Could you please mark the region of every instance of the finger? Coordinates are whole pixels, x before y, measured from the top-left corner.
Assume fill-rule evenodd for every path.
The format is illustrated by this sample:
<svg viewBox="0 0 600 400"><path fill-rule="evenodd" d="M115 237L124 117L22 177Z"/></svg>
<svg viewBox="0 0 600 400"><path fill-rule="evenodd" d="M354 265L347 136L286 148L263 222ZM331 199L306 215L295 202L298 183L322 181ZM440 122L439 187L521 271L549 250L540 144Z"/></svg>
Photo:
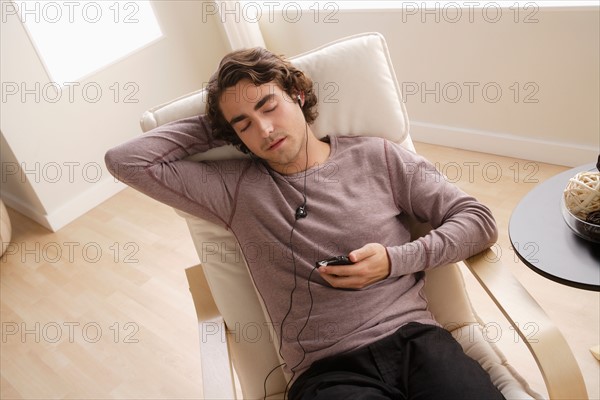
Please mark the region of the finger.
<svg viewBox="0 0 600 400"><path fill-rule="evenodd" d="M319 271L324 280L326 280L332 287L348 289L359 289L364 287L370 283L369 277L364 269L362 269L357 265L353 265L351 266L340 266L320 267ZM328 272L320 270L327 268Z"/></svg>
<svg viewBox="0 0 600 400"><path fill-rule="evenodd" d="M357 289L363 287L363 283L361 282L359 278L352 276L343 276L327 275L323 275L323 277L332 287L340 289Z"/></svg>
<svg viewBox="0 0 600 400"><path fill-rule="evenodd" d="M353 270L352 272L353 267L351 266L323 266L318 268L319 273L323 275L323 274L333 276L348 276L352 275Z"/></svg>
<svg viewBox="0 0 600 400"><path fill-rule="evenodd" d="M338 275L326 273L324 271L320 271L320 269L325 267L320 267L319 272L322 278L333 287L339 287L341 278Z"/></svg>
<svg viewBox="0 0 600 400"><path fill-rule="evenodd" d="M375 250L373 244L369 243L358 249L351 251L348 256L352 262L358 262L363 260L375 254Z"/></svg>

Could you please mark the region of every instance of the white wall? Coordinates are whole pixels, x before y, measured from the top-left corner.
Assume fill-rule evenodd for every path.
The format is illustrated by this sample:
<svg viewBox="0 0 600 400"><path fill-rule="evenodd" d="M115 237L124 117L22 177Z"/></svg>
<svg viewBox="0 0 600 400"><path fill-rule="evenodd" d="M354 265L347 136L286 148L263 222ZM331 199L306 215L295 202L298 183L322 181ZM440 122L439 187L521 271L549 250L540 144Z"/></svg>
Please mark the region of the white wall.
<svg viewBox="0 0 600 400"><path fill-rule="evenodd" d="M81 81L79 86L72 88L72 99L67 91L56 101L57 95L48 84L50 80L18 16L2 14L0 72L4 88L18 86L20 92L10 96L3 91L0 127L3 137L0 152L2 167L2 197L8 206L17 210L52 230L58 229L111 196L123 187L105 171L103 157L107 149L141 132L138 122L143 110L202 87L227 49L221 33L220 22L205 12L204 1L155 1L153 5L164 35L162 39L103 69ZM31 91L23 96L21 88ZM75 53L71 62L78 62ZM102 95L97 95L96 88L100 88Z"/></svg>
<svg viewBox="0 0 600 400"><path fill-rule="evenodd" d="M411 2L412 8L364 12L336 10L334 1L326 8L323 4L298 14L295 8L263 14L260 19L260 26L268 47L278 53L293 55L344 36L369 31L376 31L385 35L400 84L404 87L405 100L411 121L411 134L415 140L563 165L578 165L596 160L600 146L599 112L600 108L599 60L600 36L598 8L538 8L503 9L497 17L494 9L467 9L460 15L450 8L428 8L432 13L419 6L422 2Z"/></svg>

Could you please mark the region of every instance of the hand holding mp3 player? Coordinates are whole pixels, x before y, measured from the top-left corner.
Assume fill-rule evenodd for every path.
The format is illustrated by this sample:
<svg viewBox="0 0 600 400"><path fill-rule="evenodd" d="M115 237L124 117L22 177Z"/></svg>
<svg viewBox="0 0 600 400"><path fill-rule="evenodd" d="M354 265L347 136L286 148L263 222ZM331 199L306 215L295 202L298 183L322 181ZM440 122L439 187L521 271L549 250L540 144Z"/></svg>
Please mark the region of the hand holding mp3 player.
<svg viewBox="0 0 600 400"><path fill-rule="evenodd" d="M377 243L368 243L362 247L354 250L346 256L337 256L325 259L317 262L316 267L322 278L326 280L332 287L343 289L360 289L387 278L390 275L391 265L385 246ZM350 257L356 261L351 261Z"/></svg>

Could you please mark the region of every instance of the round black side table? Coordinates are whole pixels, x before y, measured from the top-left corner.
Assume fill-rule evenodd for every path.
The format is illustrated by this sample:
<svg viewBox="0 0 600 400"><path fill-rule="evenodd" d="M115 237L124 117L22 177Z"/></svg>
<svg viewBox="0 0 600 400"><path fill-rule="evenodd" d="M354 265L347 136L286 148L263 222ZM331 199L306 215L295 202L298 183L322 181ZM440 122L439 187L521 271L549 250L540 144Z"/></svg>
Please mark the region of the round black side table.
<svg viewBox="0 0 600 400"><path fill-rule="evenodd" d="M561 211L561 200L563 191L571 177L575 176L578 172L595 169L594 164L588 164L561 173L543 182L530 191L520 202L512 213L509 224L509 237L515 252L522 261L531 269L549 279L570 286L593 291L600 291L600 244L591 242L577 236L569 227L563 219Z"/></svg>

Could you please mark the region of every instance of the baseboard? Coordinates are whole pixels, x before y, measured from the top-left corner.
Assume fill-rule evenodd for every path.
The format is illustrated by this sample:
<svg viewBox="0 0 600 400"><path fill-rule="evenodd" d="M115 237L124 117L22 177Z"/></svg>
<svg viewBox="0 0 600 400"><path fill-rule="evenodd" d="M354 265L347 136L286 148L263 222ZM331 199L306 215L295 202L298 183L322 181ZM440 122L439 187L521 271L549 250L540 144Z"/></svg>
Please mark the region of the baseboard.
<svg viewBox="0 0 600 400"><path fill-rule="evenodd" d="M507 134L446 126L416 121L411 121L411 136L413 141L493 154L502 156L506 156L558 165L571 166L577 166L587 163L596 162L600 150L594 147L562 142L555 142Z"/></svg>
<svg viewBox="0 0 600 400"><path fill-rule="evenodd" d="M112 178L108 178L94 184L90 189L72 199L57 209L47 214L42 214L8 192L2 192L2 197L6 205L31 219L53 232L57 231L122 190L127 186L122 183L116 181Z"/></svg>

